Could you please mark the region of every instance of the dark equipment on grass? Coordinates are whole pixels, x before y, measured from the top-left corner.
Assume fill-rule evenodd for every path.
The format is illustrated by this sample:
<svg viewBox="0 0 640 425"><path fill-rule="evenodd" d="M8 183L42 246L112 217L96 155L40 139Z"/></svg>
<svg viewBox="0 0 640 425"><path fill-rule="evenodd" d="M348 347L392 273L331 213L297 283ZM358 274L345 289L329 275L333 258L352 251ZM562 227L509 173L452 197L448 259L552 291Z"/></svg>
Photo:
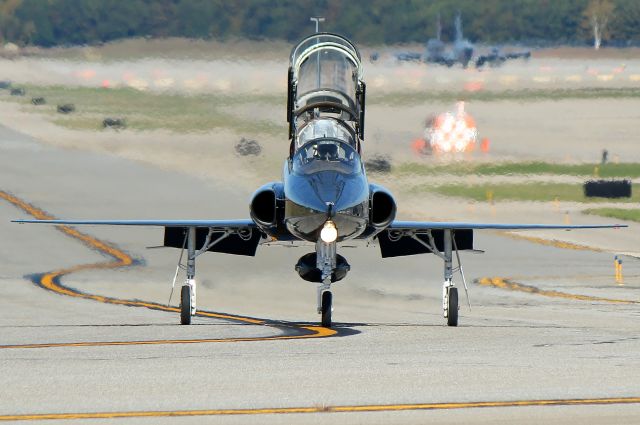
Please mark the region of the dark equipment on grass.
<svg viewBox="0 0 640 425"><path fill-rule="evenodd" d="M261 147L258 142L254 140L246 139L243 137L235 146L236 153L242 156L254 155L255 157L261 153Z"/></svg>
<svg viewBox="0 0 640 425"><path fill-rule="evenodd" d="M103 121L103 128L123 129L126 128L126 120L123 118L105 118Z"/></svg>
<svg viewBox="0 0 640 425"><path fill-rule="evenodd" d="M385 156L381 155L375 155L365 162L365 166L368 170L381 173L389 173L391 170L391 163L389 158Z"/></svg>
<svg viewBox="0 0 640 425"><path fill-rule="evenodd" d="M68 114L75 111L75 105L70 103L68 104L57 105L57 112L59 113Z"/></svg>
<svg viewBox="0 0 640 425"><path fill-rule="evenodd" d="M592 180L586 182L584 185L584 191L585 197L619 198L630 198L632 194L632 186L630 180Z"/></svg>

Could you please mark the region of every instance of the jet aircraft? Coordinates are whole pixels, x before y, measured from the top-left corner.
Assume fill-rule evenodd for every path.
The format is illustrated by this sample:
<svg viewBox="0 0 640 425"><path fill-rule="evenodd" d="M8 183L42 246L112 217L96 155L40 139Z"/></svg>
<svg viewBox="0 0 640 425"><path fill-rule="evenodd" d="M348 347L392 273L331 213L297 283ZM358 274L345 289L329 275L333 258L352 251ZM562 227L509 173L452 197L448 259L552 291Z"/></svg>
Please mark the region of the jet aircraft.
<svg viewBox="0 0 640 425"><path fill-rule="evenodd" d="M442 304L444 317L448 326L458 326L458 290L453 280L454 272L459 271L466 289L466 285L458 251L473 249L473 231L481 229L564 229L625 227L621 226L587 225L502 224L395 220L397 208L393 195L382 186L369 183L361 157L364 143L366 86L359 51L348 39L329 33L316 33L304 39L292 49L288 71L287 116L288 125L289 149L283 165L283 181L266 183L255 192L250 202L248 218L233 220L13 220L19 223L47 223L57 225L100 225L155 226L164 228L164 246L178 248L187 252L186 279L181 289L180 314L182 324L189 324L196 311L196 259L206 251L254 257L258 247L278 242L314 244L315 249L298 260L295 269L302 279L317 283L317 309L324 327L332 327L332 284L343 279L350 269L347 259L338 253L339 244L353 240L377 241L382 258L431 253L442 259L444 267L444 282L442 286ZM457 265L454 269L454 253Z"/></svg>
<svg viewBox="0 0 640 425"><path fill-rule="evenodd" d="M455 31L455 39L451 45L447 45L441 38L442 29L439 15L437 21L437 31L436 38L429 39L427 42L424 55L416 52L404 52L396 54L396 58L400 61L419 61L444 65L451 67L459 63L463 68L467 68L470 64L474 64L476 68L481 68L486 65L494 66L498 66L511 59L523 58L528 59L531 55L530 51L507 53L502 53L499 48L493 47L488 54L477 54L477 50L473 43L466 39L463 34L461 13L458 13L454 21Z"/></svg>
<svg viewBox="0 0 640 425"><path fill-rule="evenodd" d="M473 44L463 36L461 14L457 14L455 21L455 39L451 48L447 50L446 45L441 40L441 29L440 18L438 15L437 28L437 38L428 40L426 48L425 62L443 64L452 67L455 63L459 63L466 69L473 56L474 48Z"/></svg>

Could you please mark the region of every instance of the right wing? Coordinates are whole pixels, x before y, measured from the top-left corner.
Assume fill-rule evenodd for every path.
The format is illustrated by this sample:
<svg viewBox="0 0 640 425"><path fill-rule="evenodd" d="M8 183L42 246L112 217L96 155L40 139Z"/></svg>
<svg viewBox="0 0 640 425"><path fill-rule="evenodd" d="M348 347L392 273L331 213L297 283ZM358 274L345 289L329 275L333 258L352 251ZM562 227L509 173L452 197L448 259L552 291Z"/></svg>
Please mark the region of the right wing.
<svg viewBox="0 0 640 425"><path fill-rule="evenodd" d="M261 239L262 235L257 226L251 219L229 220L56 220L19 219L12 222L23 224L28 223L59 225L101 225L124 226L148 226L165 227L163 246L168 247L183 248L185 244L185 239L189 228L195 228L196 234L196 249L202 249L207 241L219 241L208 248L208 251L218 252L237 255L254 256Z"/></svg>
<svg viewBox="0 0 640 425"><path fill-rule="evenodd" d="M11 222L23 224L28 223L50 224L57 225L105 225L128 226L146 226L169 227L195 227L229 229L257 228L256 224L251 219L229 220L57 220L18 219Z"/></svg>

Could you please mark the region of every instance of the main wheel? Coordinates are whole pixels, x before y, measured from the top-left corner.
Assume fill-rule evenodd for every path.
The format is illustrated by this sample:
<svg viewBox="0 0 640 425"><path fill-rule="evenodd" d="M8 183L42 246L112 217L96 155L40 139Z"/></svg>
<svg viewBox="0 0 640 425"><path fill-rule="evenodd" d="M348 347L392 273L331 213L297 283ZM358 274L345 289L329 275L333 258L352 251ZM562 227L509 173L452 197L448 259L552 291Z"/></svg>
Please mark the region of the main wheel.
<svg viewBox="0 0 640 425"><path fill-rule="evenodd" d="M449 288L448 303L448 313L447 322L448 326L458 326L458 292L456 287Z"/></svg>
<svg viewBox="0 0 640 425"><path fill-rule="evenodd" d="M181 291L181 301L180 305L181 309L180 311L181 325L187 325L191 324L191 287L188 285L183 285Z"/></svg>
<svg viewBox="0 0 640 425"><path fill-rule="evenodd" d="M329 290L322 293L321 324L323 327L330 328L332 325L332 294Z"/></svg>

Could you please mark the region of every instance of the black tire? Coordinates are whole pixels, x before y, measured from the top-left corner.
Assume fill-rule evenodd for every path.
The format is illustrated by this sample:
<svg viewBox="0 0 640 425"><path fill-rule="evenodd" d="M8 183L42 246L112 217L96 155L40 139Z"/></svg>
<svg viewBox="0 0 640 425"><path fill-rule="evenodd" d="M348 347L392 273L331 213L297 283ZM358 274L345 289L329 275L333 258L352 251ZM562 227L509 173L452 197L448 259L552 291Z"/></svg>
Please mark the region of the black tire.
<svg viewBox="0 0 640 425"><path fill-rule="evenodd" d="M183 285L181 291L181 301L180 305L181 307L180 316L182 325L191 325L191 288L187 285Z"/></svg>
<svg viewBox="0 0 640 425"><path fill-rule="evenodd" d="M331 328L332 324L332 294L330 291L326 291L322 294L321 325L326 328Z"/></svg>
<svg viewBox="0 0 640 425"><path fill-rule="evenodd" d="M448 309L447 326L458 326L458 290L454 287L449 288L448 305Z"/></svg>

